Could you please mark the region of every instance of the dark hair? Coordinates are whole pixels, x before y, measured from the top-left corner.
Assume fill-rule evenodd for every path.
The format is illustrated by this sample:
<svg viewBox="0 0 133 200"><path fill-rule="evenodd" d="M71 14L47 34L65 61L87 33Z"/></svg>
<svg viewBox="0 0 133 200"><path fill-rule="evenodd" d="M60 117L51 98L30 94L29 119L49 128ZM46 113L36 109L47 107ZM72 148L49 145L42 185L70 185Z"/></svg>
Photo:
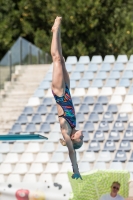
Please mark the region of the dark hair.
<svg viewBox="0 0 133 200"><path fill-rule="evenodd" d="M113 184L116 184L120 186L120 183L118 181L114 181L112 184L113 187Z"/></svg>
<svg viewBox="0 0 133 200"><path fill-rule="evenodd" d="M84 141L79 141L81 142L73 142L73 147L74 149L78 149L82 146L83 142Z"/></svg>

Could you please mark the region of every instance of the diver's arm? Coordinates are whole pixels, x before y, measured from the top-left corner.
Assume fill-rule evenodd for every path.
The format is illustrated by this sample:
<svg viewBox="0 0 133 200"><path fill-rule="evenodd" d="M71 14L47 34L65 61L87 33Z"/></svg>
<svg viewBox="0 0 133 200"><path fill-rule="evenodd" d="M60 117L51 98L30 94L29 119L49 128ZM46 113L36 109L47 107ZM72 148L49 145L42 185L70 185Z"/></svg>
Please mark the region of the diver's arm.
<svg viewBox="0 0 133 200"><path fill-rule="evenodd" d="M65 134L64 137L66 144L67 148L68 146L69 155L72 165L73 169L73 173L74 173L72 177L73 178L78 178L76 179L81 178L82 179L80 175L77 163L76 153L73 147L73 144L71 140L69 135Z"/></svg>

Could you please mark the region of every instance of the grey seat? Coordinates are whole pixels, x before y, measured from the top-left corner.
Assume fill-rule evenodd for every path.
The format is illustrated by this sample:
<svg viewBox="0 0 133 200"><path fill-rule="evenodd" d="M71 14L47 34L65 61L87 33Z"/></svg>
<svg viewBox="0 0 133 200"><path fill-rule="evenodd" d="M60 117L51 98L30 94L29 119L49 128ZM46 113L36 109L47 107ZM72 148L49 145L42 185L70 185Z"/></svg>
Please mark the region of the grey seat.
<svg viewBox="0 0 133 200"><path fill-rule="evenodd" d="M37 110L37 113L43 115L47 114L47 109L46 105L40 105Z"/></svg>
<svg viewBox="0 0 133 200"><path fill-rule="evenodd" d="M111 130L109 134L108 140L111 140L117 142L120 140L120 135L118 130Z"/></svg>
<svg viewBox="0 0 133 200"><path fill-rule="evenodd" d="M97 103L94 105L93 112L99 113L100 114L104 112L103 105L99 103Z"/></svg>
<svg viewBox="0 0 133 200"><path fill-rule="evenodd" d="M84 135L83 142L88 142L90 140L89 133L86 131L82 131L83 137Z"/></svg>
<svg viewBox="0 0 133 200"><path fill-rule="evenodd" d="M108 77L107 76L105 71L99 71L96 77L96 79L99 79L104 80Z"/></svg>
<svg viewBox="0 0 133 200"><path fill-rule="evenodd" d="M109 126L108 122L104 121L101 121L98 128L100 130L107 132L109 131Z"/></svg>
<svg viewBox="0 0 133 200"><path fill-rule="evenodd" d="M36 131L36 127L34 123L31 123L27 124L27 125L25 129L25 132L31 133L35 133Z"/></svg>
<svg viewBox="0 0 133 200"><path fill-rule="evenodd" d="M106 84L105 82L105 87L109 87L113 88L117 86L116 80L114 79L107 79Z"/></svg>
<svg viewBox="0 0 133 200"><path fill-rule="evenodd" d="M124 72L122 76L122 78L132 79L133 77L133 71L131 70L128 70L124 71Z"/></svg>
<svg viewBox="0 0 133 200"><path fill-rule="evenodd" d="M46 116L46 120L45 121L49 123L55 123L56 122L56 118L55 114L51 113L50 113Z"/></svg>
<svg viewBox="0 0 133 200"><path fill-rule="evenodd" d="M130 121L127 128L129 130L133 130L133 121Z"/></svg>
<svg viewBox="0 0 133 200"><path fill-rule="evenodd" d="M94 126L92 122L88 121L87 121L84 126L83 129L84 131L93 132L94 130Z"/></svg>
<svg viewBox="0 0 133 200"><path fill-rule="evenodd" d="M42 98L44 97L44 89L42 89L38 88L35 92L33 96L35 97Z"/></svg>
<svg viewBox="0 0 133 200"><path fill-rule="evenodd" d="M79 111L76 115L76 121L79 123L83 123L85 121L84 114L80 112Z"/></svg>
<svg viewBox="0 0 133 200"><path fill-rule="evenodd" d="M129 87L130 86L130 82L129 79L123 78L121 79L120 80L118 84L118 86L123 87Z"/></svg>
<svg viewBox="0 0 133 200"><path fill-rule="evenodd" d="M83 101L83 103L90 105L93 105L95 102L94 97L90 96L86 96Z"/></svg>
<svg viewBox="0 0 133 200"><path fill-rule="evenodd" d="M117 121L127 122L128 120L128 114L126 113L119 113L117 119Z"/></svg>
<svg viewBox="0 0 133 200"><path fill-rule="evenodd" d="M108 105L107 112L115 113L119 112L118 111L117 105L113 104L109 104L111 105Z"/></svg>
<svg viewBox="0 0 133 200"><path fill-rule="evenodd" d="M131 94L132 96L133 92L133 87L132 85L129 89L128 94Z"/></svg>
<svg viewBox="0 0 133 200"><path fill-rule="evenodd" d="M116 62L121 63L127 63L128 61L127 55L118 55Z"/></svg>
<svg viewBox="0 0 133 200"><path fill-rule="evenodd" d="M32 115L34 112L33 107L28 106L24 108L23 113L24 114L28 115Z"/></svg>
<svg viewBox="0 0 133 200"><path fill-rule="evenodd" d="M96 64L102 63L102 56L100 55L94 55L93 57L92 55L91 63L98 63Z"/></svg>
<svg viewBox="0 0 133 200"><path fill-rule="evenodd" d="M109 122L113 122L114 118L113 119L113 114L110 112L105 112L103 116L103 119L101 120Z"/></svg>
<svg viewBox="0 0 133 200"><path fill-rule="evenodd" d="M99 103L104 105L105 103L105 105L108 104L108 97L106 96L99 96L97 102L98 103Z"/></svg>
<svg viewBox="0 0 133 200"><path fill-rule="evenodd" d="M77 57L75 56L68 56L66 60L66 63L69 64L76 64L77 62Z"/></svg>
<svg viewBox="0 0 133 200"><path fill-rule="evenodd" d="M18 133L22 132L22 129L20 124L18 123L16 123L12 126L11 131L13 133Z"/></svg>
<svg viewBox="0 0 133 200"><path fill-rule="evenodd" d="M82 79L91 80L95 79L94 78L94 76L93 72L86 71L83 76Z"/></svg>
<svg viewBox="0 0 133 200"><path fill-rule="evenodd" d="M93 140L100 141L98 142L103 142L105 138L104 136L104 132L100 131L96 131L94 134Z"/></svg>
<svg viewBox="0 0 133 200"><path fill-rule="evenodd" d="M89 56L80 56L78 63L85 64L89 64L90 60Z"/></svg>
<svg viewBox="0 0 133 200"><path fill-rule="evenodd" d="M80 130L79 122L76 121L76 130Z"/></svg>
<svg viewBox="0 0 133 200"><path fill-rule="evenodd" d="M68 150L67 146L64 146L60 143L58 143L58 145L56 149L56 152L61 152L65 153L69 151Z"/></svg>
<svg viewBox="0 0 133 200"><path fill-rule="evenodd" d="M33 123L38 124L42 123L42 119L40 114L34 114L31 121Z"/></svg>
<svg viewBox="0 0 133 200"><path fill-rule="evenodd" d="M109 76L109 79L119 79L120 78L120 74L119 71L114 71L112 70Z"/></svg>
<svg viewBox="0 0 133 200"><path fill-rule="evenodd" d="M91 86L92 87L102 88L103 87L103 83L101 79L94 79Z"/></svg>
<svg viewBox="0 0 133 200"><path fill-rule="evenodd" d="M10 144L8 143L2 143L4 142L0 143L0 153L4 153L3 154L11 152L10 151Z"/></svg>
<svg viewBox="0 0 133 200"><path fill-rule="evenodd" d="M92 122L98 122L99 120L99 118L98 113L94 112L91 112L89 116L88 120Z"/></svg>
<svg viewBox="0 0 133 200"><path fill-rule="evenodd" d="M93 72L97 72L98 70L98 65L94 63L90 63L88 69L88 71Z"/></svg>
<svg viewBox="0 0 133 200"><path fill-rule="evenodd" d="M28 120L27 115L23 114L21 114L18 119L17 122L17 123L24 124L28 123Z"/></svg>
<svg viewBox="0 0 133 200"><path fill-rule="evenodd" d="M42 104L47 105L45 106L49 106L53 105L53 98L47 97L48 98L44 98L42 102Z"/></svg>
<svg viewBox="0 0 133 200"><path fill-rule="evenodd" d="M133 141L133 131L131 130L126 130L124 134L123 140L124 138L124 140Z"/></svg>
<svg viewBox="0 0 133 200"><path fill-rule="evenodd" d="M44 80L48 81L52 81L52 73L50 72L48 73L47 73L44 79Z"/></svg>
<svg viewBox="0 0 133 200"><path fill-rule="evenodd" d="M120 121L115 121L114 126L113 128L119 131L123 131L124 129L124 124Z"/></svg>
<svg viewBox="0 0 133 200"><path fill-rule="evenodd" d="M98 141L94 140L93 139L90 143L88 148L87 151L91 151L98 152L100 151L100 146Z"/></svg>
<svg viewBox="0 0 133 200"><path fill-rule="evenodd" d="M48 133L52 130L51 129L49 123L45 122L42 123L44 124L41 124L39 132Z"/></svg>
<svg viewBox="0 0 133 200"><path fill-rule="evenodd" d="M45 90L50 88L50 82L48 81L44 81L39 85L39 89L41 89Z"/></svg>
<svg viewBox="0 0 133 200"><path fill-rule="evenodd" d="M133 161L133 152L132 150L129 161L131 161L129 162Z"/></svg>
<svg viewBox="0 0 133 200"><path fill-rule="evenodd" d="M49 112L56 114L57 114L57 107L58 106L54 105L51 107L51 111Z"/></svg>
<svg viewBox="0 0 133 200"><path fill-rule="evenodd" d="M26 150L25 149L24 143L20 142L15 142L13 145L13 146L10 152L15 153L22 153Z"/></svg>
<svg viewBox="0 0 133 200"><path fill-rule="evenodd" d="M85 71L85 67L84 64L78 63L77 63L75 68L75 72L84 72Z"/></svg>
<svg viewBox="0 0 133 200"><path fill-rule="evenodd" d="M81 79L79 82L78 87L81 88L88 88L90 86L89 81L85 79Z"/></svg>
<svg viewBox="0 0 133 200"><path fill-rule="evenodd" d="M111 66L110 63L103 63L100 70L102 71L109 72L111 70Z"/></svg>
<svg viewBox="0 0 133 200"><path fill-rule="evenodd" d="M81 101L79 97L72 97L72 101L74 105L80 105Z"/></svg>
<svg viewBox="0 0 133 200"><path fill-rule="evenodd" d="M54 152L55 149L54 144L55 143L50 142L46 142L48 143L44 143L41 149L41 152L45 152L50 153Z"/></svg>
<svg viewBox="0 0 133 200"><path fill-rule="evenodd" d="M122 140L119 147L119 150L130 151L131 149L130 141L126 140Z"/></svg>
<svg viewBox="0 0 133 200"><path fill-rule="evenodd" d="M79 110L79 112L86 114L90 113L89 112L89 106L86 104L81 104Z"/></svg>
<svg viewBox="0 0 133 200"><path fill-rule="evenodd" d="M76 81L74 80L70 80L70 87L71 89L75 89L76 87Z"/></svg>
<svg viewBox="0 0 133 200"><path fill-rule="evenodd" d="M127 63L126 70L133 70L133 63Z"/></svg>
<svg viewBox="0 0 133 200"><path fill-rule="evenodd" d="M68 73L72 72L72 66L73 65L69 64L66 63L65 65Z"/></svg>
<svg viewBox="0 0 133 200"><path fill-rule="evenodd" d="M86 162L91 163L95 162L96 159L94 151L88 151L90 150L86 151L83 153L83 156L81 160L82 162Z"/></svg>
<svg viewBox="0 0 133 200"><path fill-rule="evenodd" d="M98 157L97 161L100 162L98 161L103 162L110 162L111 160L111 153L108 151L101 151L98 156Z"/></svg>
<svg viewBox="0 0 133 200"><path fill-rule="evenodd" d="M130 55L130 57L129 62L133 63L133 55Z"/></svg>
<svg viewBox="0 0 133 200"><path fill-rule="evenodd" d="M54 152L49 162L60 163L64 162L65 158L64 160L64 154L61 152Z"/></svg>
<svg viewBox="0 0 133 200"><path fill-rule="evenodd" d="M74 81L80 80L81 77L79 72L72 72L71 77L70 76L71 80L76 80Z"/></svg>
<svg viewBox="0 0 133 200"><path fill-rule="evenodd" d="M114 141L110 140L108 140L105 142L104 149L103 150L112 152L116 150L115 144Z"/></svg>
<svg viewBox="0 0 133 200"><path fill-rule="evenodd" d="M115 157L113 161L116 162L114 161L119 162L125 162L127 159L126 152L122 150L118 150L115 155Z"/></svg>
<svg viewBox="0 0 133 200"><path fill-rule="evenodd" d="M114 71L123 71L124 70L124 66L123 63L115 63L113 70Z"/></svg>

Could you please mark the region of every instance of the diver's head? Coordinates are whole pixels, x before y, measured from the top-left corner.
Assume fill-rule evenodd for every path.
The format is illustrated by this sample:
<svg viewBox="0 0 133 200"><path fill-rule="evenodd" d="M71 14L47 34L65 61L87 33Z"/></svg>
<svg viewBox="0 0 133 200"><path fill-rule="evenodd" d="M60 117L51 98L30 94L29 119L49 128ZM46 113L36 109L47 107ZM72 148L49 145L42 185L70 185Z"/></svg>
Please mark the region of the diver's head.
<svg viewBox="0 0 133 200"><path fill-rule="evenodd" d="M81 130L77 130L73 129L72 132L71 137L71 141L72 139L74 149L78 149L82 146L83 142L83 137L84 137Z"/></svg>

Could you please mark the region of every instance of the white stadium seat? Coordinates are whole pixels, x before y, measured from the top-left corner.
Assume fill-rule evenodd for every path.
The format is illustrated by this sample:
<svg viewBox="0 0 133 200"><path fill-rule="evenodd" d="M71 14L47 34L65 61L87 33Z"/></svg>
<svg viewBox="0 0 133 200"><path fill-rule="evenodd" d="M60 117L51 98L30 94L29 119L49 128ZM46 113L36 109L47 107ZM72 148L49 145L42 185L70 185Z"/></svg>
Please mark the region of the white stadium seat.
<svg viewBox="0 0 133 200"><path fill-rule="evenodd" d="M28 172L28 173L35 174L39 174L43 173L44 169L43 168L43 164L41 163L32 163Z"/></svg>
<svg viewBox="0 0 133 200"><path fill-rule="evenodd" d="M7 178L6 182L15 182L16 183L21 182L21 176L18 174L10 174Z"/></svg>
<svg viewBox="0 0 133 200"><path fill-rule="evenodd" d="M25 151L26 152L37 153L41 150L40 149L39 143L34 142L30 142L27 147Z"/></svg>
<svg viewBox="0 0 133 200"><path fill-rule="evenodd" d="M5 161L4 159L4 163L12 163L10 164L17 163L19 160L19 158L17 153L8 153L6 156Z"/></svg>
<svg viewBox="0 0 133 200"><path fill-rule="evenodd" d="M119 95L112 95L111 99L109 103L110 104L122 104L123 101L121 96Z"/></svg>
<svg viewBox="0 0 133 200"><path fill-rule="evenodd" d="M111 96L113 93L112 88L110 87L103 87L100 94L102 96Z"/></svg>
<svg viewBox="0 0 133 200"><path fill-rule="evenodd" d="M98 88L93 87L89 87L91 88L88 88L88 90L86 94L86 96L98 96L99 95L99 91Z"/></svg>
<svg viewBox="0 0 133 200"><path fill-rule="evenodd" d="M126 88L124 87L116 87L114 93L114 95L125 95L126 93Z"/></svg>
<svg viewBox="0 0 133 200"><path fill-rule="evenodd" d="M34 161L34 157L32 153L23 153L21 156L21 157L19 161L21 163L32 163Z"/></svg>
<svg viewBox="0 0 133 200"><path fill-rule="evenodd" d="M48 163L44 172L47 173L55 174L59 172L59 167L57 163Z"/></svg>
<svg viewBox="0 0 133 200"><path fill-rule="evenodd" d="M17 174L26 174L28 170L28 165L25 163L17 163L12 173Z"/></svg>

